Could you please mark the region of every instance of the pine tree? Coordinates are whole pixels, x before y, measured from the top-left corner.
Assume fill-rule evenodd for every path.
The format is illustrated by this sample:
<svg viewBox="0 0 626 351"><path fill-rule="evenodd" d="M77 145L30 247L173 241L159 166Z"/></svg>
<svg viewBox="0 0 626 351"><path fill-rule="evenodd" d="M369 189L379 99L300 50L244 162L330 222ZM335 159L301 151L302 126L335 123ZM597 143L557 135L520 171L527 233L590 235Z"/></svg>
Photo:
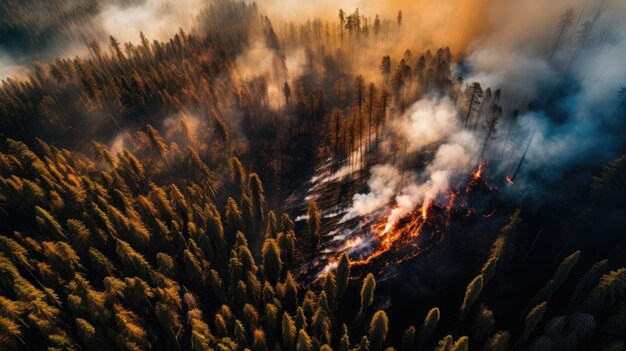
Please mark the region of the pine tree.
<svg viewBox="0 0 626 351"><path fill-rule="evenodd" d="M467 351L468 349L468 344L469 340L467 336L463 336L457 340L454 344L450 350L453 351Z"/></svg>
<svg viewBox="0 0 626 351"><path fill-rule="evenodd" d="M554 291L558 290L565 280L570 274L573 268L576 264L580 258L581 253L580 249L567 257L562 261L556 271L553 279L554 281Z"/></svg>
<svg viewBox="0 0 626 351"><path fill-rule="evenodd" d="M483 342L488 336L492 334L494 328L495 322L494 315L493 311L483 304L481 304L480 308L475 318L473 325L474 332L474 336L473 340L475 340L478 342Z"/></svg>
<svg viewBox="0 0 626 351"><path fill-rule="evenodd" d="M459 318L457 323L461 323L473 305L477 300L482 290L483 286L483 279L481 274L471 281L467 288L463 302L462 306L461 306Z"/></svg>
<svg viewBox="0 0 626 351"><path fill-rule="evenodd" d="M376 282L373 274L369 273L364 280L362 286L360 296L361 294L361 303L360 314L364 314L367 308L372 304L374 296L374 292L376 287Z"/></svg>
<svg viewBox="0 0 626 351"><path fill-rule="evenodd" d="M254 215L256 219L258 225L261 229L264 222L265 223L264 209L265 201L265 196L263 186L259 177L256 173L250 173L248 184L249 182L250 191L253 207Z"/></svg>
<svg viewBox="0 0 626 351"><path fill-rule="evenodd" d="M340 257L336 272L336 276L337 298L342 297L348 285L350 273L350 264L347 256L344 252Z"/></svg>
<svg viewBox="0 0 626 351"><path fill-rule="evenodd" d="M402 337L400 350L403 351L411 351L414 349L415 345L416 330L414 326L409 326L405 331Z"/></svg>
<svg viewBox="0 0 626 351"><path fill-rule="evenodd" d="M483 349L485 351L505 351L509 349L510 336L508 331L499 331L493 335L486 343Z"/></svg>
<svg viewBox="0 0 626 351"><path fill-rule="evenodd" d="M526 340L531 334L544 317L546 310L547 306L547 302L542 302L534 307L528 314L526 317L525 322L523 334L521 335L520 340Z"/></svg>
<svg viewBox="0 0 626 351"><path fill-rule="evenodd" d="M608 270L608 260L605 259L596 263L582 276L577 284L570 300L571 303L575 304L580 302L584 295L586 295L600 279L603 274Z"/></svg>
<svg viewBox="0 0 626 351"><path fill-rule="evenodd" d="M307 222L309 233L314 239L317 245L319 243L320 238L321 220L321 214L317 205L315 201L311 201L308 203L307 214L308 217Z"/></svg>
<svg viewBox="0 0 626 351"><path fill-rule="evenodd" d="M340 345L339 350L342 351L349 351L350 347L349 335L347 327L344 323L342 327L343 331L343 334L340 341Z"/></svg>
<svg viewBox="0 0 626 351"><path fill-rule="evenodd" d="M265 335L263 329L255 329L253 334L253 338L252 351L263 351L267 350L267 345Z"/></svg>
<svg viewBox="0 0 626 351"><path fill-rule="evenodd" d="M429 343L435 331L440 319L440 312L438 308L434 307L429 311L424 320L423 325L419 333L418 338L420 346Z"/></svg>
<svg viewBox="0 0 626 351"><path fill-rule="evenodd" d="M266 239L263 245L262 251L263 267L265 275L272 285L275 285L278 281L281 274L282 266L281 256L279 247L275 239Z"/></svg>
<svg viewBox="0 0 626 351"><path fill-rule="evenodd" d="M312 348L311 340L309 336L304 329L300 329L298 336L296 347L296 351L313 351L313 346Z"/></svg>
<svg viewBox="0 0 626 351"><path fill-rule="evenodd" d="M297 285L290 272L288 272L285 281L284 285L285 287L285 291L284 296L282 300L283 306L287 312L291 313L295 313L298 304L297 297L298 292L297 291Z"/></svg>
<svg viewBox="0 0 626 351"><path fill-rule="evenodd" d="M337 287L336 283L335 276L332 272L328 272L324 278L323 289L328 300L328 302L332 309L336 308L337 300Z"/></svg>
<svg viewBox="0 0 626 351"><path fill-rule="evenodd" d="M626 293L626 268L621 268L603 275L598 283L583 301L581 305L581 309L596 315L604 310L614 304L616 300L622 298Z"/></svg>
<svg viewBox="0 0 626 351"><path fill-rule="evenodd" d="M282 331L283 349L286 351L293 351L296 337L296 327L292 319L288 313L284 311L282 319Z"/></svg>

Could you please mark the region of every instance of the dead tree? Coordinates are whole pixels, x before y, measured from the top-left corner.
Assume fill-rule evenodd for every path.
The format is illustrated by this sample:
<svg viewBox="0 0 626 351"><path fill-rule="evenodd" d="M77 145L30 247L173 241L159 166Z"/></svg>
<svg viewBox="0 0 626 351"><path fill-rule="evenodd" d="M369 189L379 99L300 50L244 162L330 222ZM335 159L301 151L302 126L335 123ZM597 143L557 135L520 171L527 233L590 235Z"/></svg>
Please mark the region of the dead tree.
<svg viewBox="0 0 626 351"><path fill-rule="evenodd" d="M552 52L550 56L551 61L558 48L561 39L564 33L570 28L573 23L574 17L574 11L572 8L568 8L560 17L559 22L557 26L556 34L556 38Z"/></svg>
<svg viewBox="0 0 626 351"><path fill-rule="evenodd" d="M484 93L481 86L479 82L475 82L468 86L465 92L465 101L468 106L467 111L465 122L465 126L466 128L473 112L476 111L479 106L481 100L484 95Z"/></svg>
<svg viewBox="0 0 626 351"><path fill-rule="evenodd" d="M487 121L485 126L486 128L486 134L480 156L480 160L482 160L489 140L491 139L495 139L496 128L499 121L502 115L502 109L499 105L495 104L491 113L491 117Z"/></svg>

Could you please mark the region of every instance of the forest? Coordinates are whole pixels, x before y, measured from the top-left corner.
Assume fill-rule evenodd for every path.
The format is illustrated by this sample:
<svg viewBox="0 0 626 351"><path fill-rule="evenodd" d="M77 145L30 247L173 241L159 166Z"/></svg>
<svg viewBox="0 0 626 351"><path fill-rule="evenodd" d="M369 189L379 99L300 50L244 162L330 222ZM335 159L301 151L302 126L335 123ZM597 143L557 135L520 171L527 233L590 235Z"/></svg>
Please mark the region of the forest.
<svg viewBox="0 0 626 351"><path fill-rule="evenodd" d="M0 3L0 307L0 350L181 350L386 351L625 350L626 337L626 68L620 60L626 55L626 4L611 0L529 0L526 7L501 0L450 1L453 13L408 1L391 1L387 5L296 1L192 0L178 4L169 0L5 0ZM153 24L126 41L107 31L108 14ZM525 16L537 16L537 28L519 27ZM449 25L445 31L427 19L439 16ZM297 15L285 16L287 3L300 10Z"/></svg>

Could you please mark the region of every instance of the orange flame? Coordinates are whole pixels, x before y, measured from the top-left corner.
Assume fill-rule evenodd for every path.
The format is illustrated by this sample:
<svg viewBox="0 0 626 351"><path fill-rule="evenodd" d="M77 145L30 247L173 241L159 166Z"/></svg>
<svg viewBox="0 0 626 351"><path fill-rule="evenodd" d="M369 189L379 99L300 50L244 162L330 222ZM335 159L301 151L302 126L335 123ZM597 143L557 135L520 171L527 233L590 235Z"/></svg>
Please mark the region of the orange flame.
<svg viewBox="0 0 626 351"><path fill-rule="evenodd" d="M374 235L375 242L373 251L359 258L351 261L351 265L358 266L367 265L389 252L394 252L393 261L381 262L386 266L392 262L399 263L415 257L426 250L417 240L422 234L429 235L428 242L435 244L441 242L445 236L444 231L449 228L449 223L456 204L464 204L460 189L452 189L446 194L442 194L441 198L429 199L425 201L411 213L396 221L390 219L388 215L383 217L378 223L371 226L371 231ZM479 183L485 171L485 164L481 162L468 179L465 189L465 195ZM359 246L365 240L360 237L346 242L343 250L348 250ZM474 209L469 208L467 213L477 213ZM490 217L496 210L486 216L486 218ZM410 253L402 249L408 248ZM463 189L460 183L458 188ZM425 225L427 229L424 231Z"/></svg>
<svg viewBox="0 0 626 351"><path fill-rule="evenodd" d="M477 170L472 173L473 178L476 180L477 180L481 177L483 169L483 162L480 162L478 167Z"/></svg>

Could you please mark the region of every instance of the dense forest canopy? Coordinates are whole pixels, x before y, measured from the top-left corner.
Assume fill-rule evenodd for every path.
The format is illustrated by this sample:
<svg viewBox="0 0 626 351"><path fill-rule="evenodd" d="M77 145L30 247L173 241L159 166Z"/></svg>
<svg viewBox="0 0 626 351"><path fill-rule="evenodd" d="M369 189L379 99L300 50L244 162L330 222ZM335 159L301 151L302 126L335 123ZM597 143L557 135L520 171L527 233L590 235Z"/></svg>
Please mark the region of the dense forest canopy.
<svg viewBox="0 0 626 351"><path fill-rule="evenodd" d="M626 201L626 72L619 58L626 54L626 6L619 1L559 0L549 4L540 0L514 5L502 0L455 1L436 7L400 1L338 8L341 4L278 3L231 0L190 0L179 3L157 0L6 1L0 3L0 270L0 350L413 350L623 350L626 336ZM537 25L530 29L525 16L537 16Z"/></svg>

